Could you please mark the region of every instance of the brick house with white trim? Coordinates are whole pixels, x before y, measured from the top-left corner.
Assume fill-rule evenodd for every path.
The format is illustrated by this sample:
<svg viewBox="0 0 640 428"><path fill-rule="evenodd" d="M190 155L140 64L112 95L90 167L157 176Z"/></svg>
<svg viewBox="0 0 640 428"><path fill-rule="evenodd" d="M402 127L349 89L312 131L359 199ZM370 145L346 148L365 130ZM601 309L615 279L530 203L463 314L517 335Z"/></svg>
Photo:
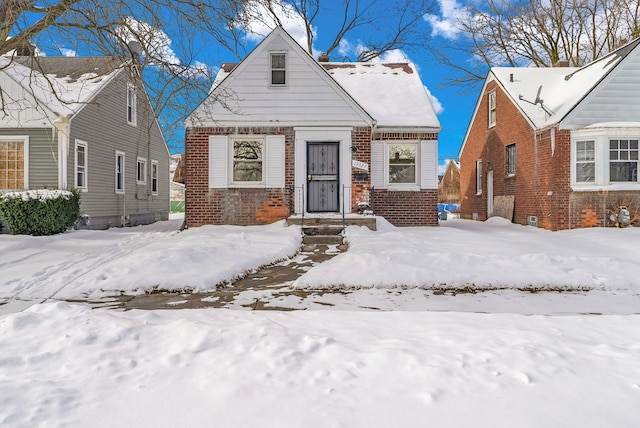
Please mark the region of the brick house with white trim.
<svg viewBox="0 0 640 428"><path fill-rule="evenodd" d="M611 215L623 204L640 205L640 182L638 176L638 142L640 138L640 38L583 67L519 68L496 67L491 69L485 81L460 152L461 168L461 217L484 220L493 215L502 215L519 224L532 224L552 230L612 225Z"/></svg>
<svg viewBox="0 0 640 428"><path fill-rule="evenodd" d="M188 227L209 224L263 224L302 214L357 213L361 203L368 203L376 213L396 225L437 225L437 142L440 125L426 90L414 66L408 63L381 64L317 62L279 26L271 33L239 64L223 64L209 95L186 119L185 159L185 220Z"/></svg>

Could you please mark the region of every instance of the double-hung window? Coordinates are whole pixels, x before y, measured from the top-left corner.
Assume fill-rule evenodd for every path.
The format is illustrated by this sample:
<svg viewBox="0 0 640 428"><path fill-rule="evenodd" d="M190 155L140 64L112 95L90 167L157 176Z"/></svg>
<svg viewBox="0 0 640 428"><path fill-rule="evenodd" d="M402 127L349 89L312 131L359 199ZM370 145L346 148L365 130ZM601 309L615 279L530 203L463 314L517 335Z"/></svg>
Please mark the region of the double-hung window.
<svg viewBox="0 0 640 428"><path fill-rule="evenodd" d="M115 170L115 193L125 193L125 152L116 151Z"/></svg>
<svg viewBox="0 0 640 428"><path fill-rule="evenodd" d="M286 53L276 52L270 53L270 70L271 74L270 79L271 86L286 86L287 82L287 77L286 68L287 58Z"/></svg>
<svg viewBox="0 0 640 428"><path fill-rule="evenodd" d="M76 140L75 147L75 182L74 184L76 188L86 191L87 189L87 161L88 157L87 148L87 143L83 141Z"/></svg>
<svg viewBox="0 0 640 428"><path fill-rule="evenodd" d="M145 185L147 181L147 160L144 158L138 157L137 159L136 180L137 184L141 185Z"/></svg>
<svg viewBox="0 0 640 428"><path fill-rule="evenodd" d="M387 145L388 172L387 179L389 186L397 186L418 185L418 178L416 161L418 158L418 142L389 142Z"/></svg>
<svg viewBox="0 0 640 428"><path fill-rule="evenodd" d="M488 127L492 127L496 125L496 93L497 92L493 91L489 93L488 94Z"/></svg>
<svg viewBox="0 0 640 428"><path fill-rule="evenodd" d="M152 160L151 165L151 190L153 195L157 195L158 193L158 161L156 160Z"/></svg>
<svg viewBox="0 0 640 428"><path fill-rule="evenodd" d="M611 182L638 182L638 139L609 139L609 177Z"/></svg>
<svg viewBox="0 0 640 428"><path fill-rule="evenodd" d="M581 183L593 183L595 180L595 140L588 140L586 141L576 141L576 182Z"/></svg>
<svg viewBox="0 0 640 428"><path fill-rule="evenodd" d="M232 184L255 184L264 182L264 170L263 166L264 150L264 138L247 136L243 136L232 139Z"/></svg>
<svg viewBox="0 0 640 428"><path fill-rule="evenodd" d="M516 144L511 144L506 146L506 176L512 176L516 174Z"/></svg>
<svg viewBox="0 0 640 428"><path fill-rule="evenodd" d="M28 137L15 137L0 137L0 190L6 191L9 190L23 190L28 188Z"/></svg>
<svg viewBox="0 0 640 428"><path fill-rule="evenodd" d="M637 127L599 127L593 126L588 128L572 131L571 148L571 183L577 191L581 189L591 191L600 188L611 190L640 190L640 180L637 173L640 168L640 136Z"/></svg>
<svg viewBox="0 0 640 428"><path fill-rule="evenodd" d="M127 86L127 123L135 126L137 123L137 98L136 89L135 85L129 83Z"/></svg>

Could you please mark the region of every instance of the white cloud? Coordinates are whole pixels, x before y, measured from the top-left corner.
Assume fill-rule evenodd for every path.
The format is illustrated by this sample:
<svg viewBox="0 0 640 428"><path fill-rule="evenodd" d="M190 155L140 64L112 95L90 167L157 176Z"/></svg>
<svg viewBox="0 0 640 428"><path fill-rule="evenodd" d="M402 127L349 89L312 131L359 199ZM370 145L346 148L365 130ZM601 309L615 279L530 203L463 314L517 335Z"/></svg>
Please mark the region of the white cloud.
<svg viewBox="0 0 640 428"><path fill-rule="evenodd" d="M430 98L431 102L436 114L440 114L444 111L444 107L442 105L439 101L437 97L434 96L426 86L425 85L425 90Z"/></svg>
<svg viewBox="0 0 640 428"><path fill-rule="evenodd" d="M245 6L244 12L245 18L250 17L249 22L244 28L247 32L247 39L250 41L258 42L268 35L277 25L270 12L259 2L248 2ZM308 41L304 19L294 11L292 7L285 4L273 3L272 7L283 27L291 37L299 43L305 50L307 49ZM313 36L316 37L316 28L312 27ZM315 58L318 54L313 47L313 54Z"/></svg>
<svg viewBox="0 0 640 428"><path fill-rule="evenodd" d="M424 15L424 19L432 26L432 37L440 36L455 41L461 32L458 22L469 17L469 12L467 8L456 0L439 0L441 12L441 15L428 14Z"/></svg>
<svg viewBox="0 0 640 428"><path fill-rule="evenodd" d="M71 49L64 48L60 48L60 50L61 54L65 57L73 57L77 56L77 52L75 50Z"/></svg>
<svg viewBox="0 0 640 428"><path fill-rule="evenodd" d="M402 50L398 49L394 49L383 53L380 57L374 59L372 62L393 63L399 63L410 62L409 58Z"/></svg>
<svg viewBox="0 0 640 428"><path fill-rule="evenodd" d="M140 42L143 46L144 50L149 53L151 61L156 60L169 64L176 65L180 65L180 60L171 47L172 41L170 37L161 30L156 28L145 22L137 20L131 17L126 17L125 20L126 25L118 28L119 36L127 42L134 41Z"/></svg>

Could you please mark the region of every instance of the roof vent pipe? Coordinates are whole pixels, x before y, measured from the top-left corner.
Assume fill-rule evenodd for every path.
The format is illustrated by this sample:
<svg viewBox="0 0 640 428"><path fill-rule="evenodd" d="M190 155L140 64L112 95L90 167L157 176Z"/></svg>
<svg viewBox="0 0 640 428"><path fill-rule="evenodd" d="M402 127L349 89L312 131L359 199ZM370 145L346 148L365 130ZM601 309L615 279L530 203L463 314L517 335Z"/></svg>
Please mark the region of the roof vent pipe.
<svg viewBox="0 0 640 428"><path fill-rule="evenodd" d="M510 73L510 82L513 82L514 81L514 77L513 73Z"/></svg>

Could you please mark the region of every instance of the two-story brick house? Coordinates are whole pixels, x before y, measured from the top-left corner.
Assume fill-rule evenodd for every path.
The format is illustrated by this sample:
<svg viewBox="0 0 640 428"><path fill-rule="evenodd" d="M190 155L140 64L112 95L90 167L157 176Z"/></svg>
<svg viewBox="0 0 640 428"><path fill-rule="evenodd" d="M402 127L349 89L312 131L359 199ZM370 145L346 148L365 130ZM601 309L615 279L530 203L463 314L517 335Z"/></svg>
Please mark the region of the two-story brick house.
<svg viewBox="0 0 640 428"><path fill-rule="evenodd" d="M483 220L495 214L498 205L502 215L519 224L533 224L553 230L593 226L606 226L616 222L609 217L624 204L637 206L640 202L640 182L638 176L638 142L640 138L640 40L636 40L581 68L560 67L542 68L492 68L484 83L460 152L461 166L461 217Z"/></svg>
<svg viewBox="0 0 640 428"><path fill-rule="evenodd" d="M407 63L385 64L317 62L281 28L277 27L239 64L223 64L209 95L186 120L185 161L185 216L188 227L206 224L262 224L301 214L357 213L360 203L370 204L375 212L397 225L437 225L437 141L440 125L428 95L414 66Z"/></svg>

